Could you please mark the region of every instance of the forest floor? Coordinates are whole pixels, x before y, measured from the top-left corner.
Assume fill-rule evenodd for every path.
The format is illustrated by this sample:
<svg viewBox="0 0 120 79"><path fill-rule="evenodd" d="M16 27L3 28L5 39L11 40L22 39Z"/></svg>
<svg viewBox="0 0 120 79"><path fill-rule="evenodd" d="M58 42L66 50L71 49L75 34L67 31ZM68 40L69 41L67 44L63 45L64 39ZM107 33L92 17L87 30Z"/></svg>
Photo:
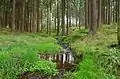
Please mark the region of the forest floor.
<svg viewBox="0 0 120 79"><path fill-rule="evenodd" d="M80 31L75 29L69 36L65 36L61 38L60 39L64 42L68 42L77 54L78 56L82 54L83 56L82 62L80 62L77 66L76 70L73 72L66 72L64 79L113 79L120 78L118 74L120 70L119 71L119 67L120 57L119 58L120 53L118 48L114 47L117 42L117 31L115 26L113 25L109 26L105 25L100 28L98 32L95 36L92 36L88 35L88 31L83 29L81 30ZM48 76L52 76L56 74L57 74L57 72L55 64L51 62L40 60L38 57L38 53L47 53L51 54L59 53L62 48L56 43L56 41L53 36L49 36L41 34L32 34L24 33L26 34L15 33L11 33L6 30L0 32L0 78L3 79L15 79L19 76L18 75L26 71L32 71L36 70L40 72L40 73Z"/></svg>
<svg viewBox="0 0 120 79"><path fill-rule="evenodd" d="M105 26L101 26L103 27L97 30L99 30L95 36L93 36L87 35L83 37L85 38L80 38L76 40L74 41L76 42L71 43L72 48L74 48L78 54L78 55L82 53L84 57L83 56L83 61L81 62L80 63L77 70L74 74L74 79L118 79L120 78L119 76L120 66L119 68L120 62L119 64L120 60L120 56L119 58L120 53L119 51L119 47L115 47L117 46L117 27L114 25L103 25Z"/></svg>
<svg viewBox="0 0 120 79"><path fill-rule="evenodd" d="M47 76L52 76L57 73L57 71L55 63L50 62L40 59L40 53L55 54L60 52L61 51L61 47L57 44L55 39L51 37L42 37L41 35L37 34L27 34L11 33L6 31L2 31L0 34L0 79L17 79L18 75L23 74L28 71L30 72L34 72L38 71Z"/></svg>

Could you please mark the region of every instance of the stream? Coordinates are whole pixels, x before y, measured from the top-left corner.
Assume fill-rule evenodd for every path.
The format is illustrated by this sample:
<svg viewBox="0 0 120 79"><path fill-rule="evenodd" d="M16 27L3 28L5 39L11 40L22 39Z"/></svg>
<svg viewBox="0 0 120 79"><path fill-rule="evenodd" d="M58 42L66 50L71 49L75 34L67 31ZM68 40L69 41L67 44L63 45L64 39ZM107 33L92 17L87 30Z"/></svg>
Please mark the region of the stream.
<svg viewBox="0 0 120 79"><path fill-rule="evenodd" d="M59 44L63 49L60 53L52 55L48 54L40 54L40 58L46 60L51 61L55 63L56 63L57 68L59 71L59 73L53 78L44 78L38 77L32 78L34 77L27 78L28 79L63 79L63 77L65 73L65 72L69 71L73 72L75 70L76 64L79 64L75 62L77 61L76 60L79 58L74 54L74 52L69 44L70 43L66 43L60 42L60 41L56 39L57 40L57 44ZM26 78L19 78L22 79L26 79ZM35 75L37 74L33 74L33 76ZM26 74L31 74L29 73L28 73ZM38 74L37 76L39 76Z"/></svg>

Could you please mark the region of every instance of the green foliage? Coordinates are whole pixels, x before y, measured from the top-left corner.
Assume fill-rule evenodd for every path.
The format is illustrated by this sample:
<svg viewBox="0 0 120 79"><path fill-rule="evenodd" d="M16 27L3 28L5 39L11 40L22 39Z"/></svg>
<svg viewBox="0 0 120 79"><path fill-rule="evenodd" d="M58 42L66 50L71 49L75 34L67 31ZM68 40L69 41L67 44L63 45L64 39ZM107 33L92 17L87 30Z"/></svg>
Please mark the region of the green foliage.
<svg viewBox="0 0 120 79"><path fill-rule="evenodd" d="M53 53L51 54L55 53L59 53L60 52L60 48L61 50L62 48L54 43L44 43L42 44L42 43L34 46L35 48L35 49L39 50L40 53L46 53L50 54Z"/></svg>
<svg viewBox="0 0 120 79"><path fill-rule="evenodd" d="M116 31L116 27L113 25L109 26L104 26L102 29L101 27L99 32L98 30L98 32L95 36L91 36L85 37L82 41L82 38L80 38L75 42L71 44L72 48L74 48L78 54L81 53L85 56L82 62L79 66L78 70L75 74L74 72L75 79L116 79L119 73L118 74L119 69L117 69L119 64L119 50L117 50L113 48L109 48L108 49L109 45L116 44L117 42ZM103 77L100 76L102 75ZM117 78L119 79L119 77Z"/></svg>
<svg viewBox="0 0 120 79"><path fill-rule="evenodd" d="M68 71L66 72L65 73L63 77L63 79L73 79L73 72Z"/></svg>
<svg viewBox="0 0 120 79"><path fill-rule="evenodd" d="M49 37L47 38L42 37L37 35L31 34L27 35L23 34L24 35L1 35L0 38L0 78L3 79L17 79L18 75L22 73L23 72L30 70L35 71L37 68L38 70L38 72L45 74L43 75L48 75L52 76L56 74L57 70L54 68L56 68L54 63L49 62L45 61L43 61L38 57L40 57L38 53L43 52L45 53L50 52L52 55L52 52L57 53L59 53L56 51L60 51L60 49L58 45L56 44L55 43L54 39Z"/></svg>
<svg viewBox="0 0 120 79"><path fill-rule="evenodd" d="M29 70L26 71L36 72L40 72L38 73L49 76L55 76L57 73L58 72L56 68L56 64L48 61L40 61L36 62L33 66L31 66Z"/></svg>
<svg viewBox="0 0 120 79"><path fill-rule="evenodd" d="M30 68L31 64L32 65L39 60L38 55L34 49L26 47L24 48L25 47L21 47L17 46L19 47L14 47L13 49L9 50L4 50L0 51L0 60L1 58L0 63L0 73L2 74L1 77L2 79L6 78L4 79L16 79L18 74L20 74L20 73L25 71L23 70Z"/></svg>
<svg viewBox="0 0 120 79"><path fill-rule="evenodd" d="M84 58L82 62L80 62L79 66L78 64L77 73L76 71L73 75L73 79L105 79L104 76L104 72L102 68L99 68L99 65L98 67L94 60L94 56L93 58L92 53L89 49L88 52L87 50Z"/></svg>
<svg viewBox="0 0 120 79"><path fill-rule="evenodd" d="M62 48L58 45L56 43L55 39L54 39L50 37L45 37L47 38L43 37L42 37L38 35L31 34L25 35L26 34L23 34L19 35L0 35L0 39L1 43L0 41L0 47L4 49L9 47L10 48L15 45L19 45L22 44L25 48L25 46L29 46L29 47L33 48L40 53L40 52L51 53L58 53L61 49Z"/></svg>
<svg viewBox="0 0 120 79"><path fill-rule="evenodd" d="M83 39L87 36L88 32L89 31L85 29L77 30L75 29L70 35L67 36L63 36L59 39L63 42L70 43L74 42L78 39L80 38Z"/></svg>
<svg viewBox="0 0 120 79"><path fill-rule="evenodd" d="M120 63L120 56L119 58L120 54L120 50L119 50L115 48L111 48L110 50L109 48L109 51L105 53L103 53L97 58L102 61L99 61L99 64L103 67L105 68L105 72L109 74L113 74L117 76L119 75L120 67L119 69ZM103 59L104 59L104 60L103 61ZM119 78L120 78L120 77L119 76Z"/></svg>

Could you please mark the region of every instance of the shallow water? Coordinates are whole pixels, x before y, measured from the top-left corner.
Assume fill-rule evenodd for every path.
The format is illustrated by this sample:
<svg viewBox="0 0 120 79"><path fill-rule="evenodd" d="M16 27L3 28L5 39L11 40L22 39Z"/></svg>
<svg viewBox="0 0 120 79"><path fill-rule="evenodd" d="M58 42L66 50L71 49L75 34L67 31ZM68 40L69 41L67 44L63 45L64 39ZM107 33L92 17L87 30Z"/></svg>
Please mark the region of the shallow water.
<svg viewBox="0 0 120 79"><path fill-rule="evenodd" d="M59 71L59 72L56 76L51 78L52 77L44 77L37 73L33 72L34 73L28 73L30 72L23 74L22 75L20 78L17 79L63 79L64 73L67 71L73 71L75 67L75 56L74 58L73 53L69 45L65 43L60 43L61 47L63 47L63 50L58 54L50 55L52 54L40 54L40 59L42 59L54 62L55 64L56 62L57 68Z"/></svg>

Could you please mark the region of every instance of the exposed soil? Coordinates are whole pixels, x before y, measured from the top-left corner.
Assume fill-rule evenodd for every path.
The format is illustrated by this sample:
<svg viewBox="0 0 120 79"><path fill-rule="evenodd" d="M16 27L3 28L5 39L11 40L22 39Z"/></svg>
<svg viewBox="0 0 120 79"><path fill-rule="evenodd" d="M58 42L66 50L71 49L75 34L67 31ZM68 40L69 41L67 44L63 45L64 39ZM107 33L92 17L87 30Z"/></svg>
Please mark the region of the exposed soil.
<svg viewBox="0 0 120 79"><path fill-rule="evenodd" d="M55 79L50 77L49 77L41 75L40 73L33 72L29 73L31 72L26 72L22 74L21 74L18 79Z"/></svg>

